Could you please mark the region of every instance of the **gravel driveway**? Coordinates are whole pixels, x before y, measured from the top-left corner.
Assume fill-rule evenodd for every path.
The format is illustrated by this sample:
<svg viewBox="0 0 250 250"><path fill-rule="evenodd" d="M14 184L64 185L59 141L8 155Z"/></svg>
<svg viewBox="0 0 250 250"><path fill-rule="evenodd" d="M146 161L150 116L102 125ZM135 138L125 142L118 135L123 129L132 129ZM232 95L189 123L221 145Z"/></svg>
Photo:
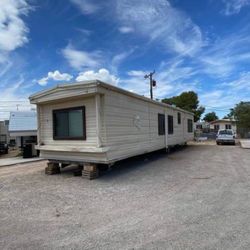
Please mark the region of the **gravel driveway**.
<svg viewBox="0 0 250 250"><path fill-rule="evenodd" d="M85 180L80 177L75 177L66 169L61 175L47 176L44 173L45 162L39 162L0 168L0 249L135 249L250 249L250 150L246 150L232 146L192 145L180 151L169 154L158 153L147 158L143 157L123 162L115 169L98 179L93 181Z"/></svg>

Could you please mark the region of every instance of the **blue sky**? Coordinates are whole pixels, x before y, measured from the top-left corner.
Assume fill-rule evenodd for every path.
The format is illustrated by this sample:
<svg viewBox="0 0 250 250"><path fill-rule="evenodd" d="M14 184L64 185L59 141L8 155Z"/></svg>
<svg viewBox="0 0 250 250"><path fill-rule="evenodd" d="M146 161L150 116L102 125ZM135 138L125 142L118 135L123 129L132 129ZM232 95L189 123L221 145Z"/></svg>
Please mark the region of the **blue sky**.
<svg viewBox="0 0 250 250"><path fill-rule="evenodd" d="M31 109L27 99L29 95L37 91L48 88L60 83L81 81L91 79L99 79L142 95L149 96L148 83L144 78L145 74L155 69L156 73L157 86L154 91L156 98L170 97L179 94L183 91L194 90L199 94L200 103L206 107L206 112L215 111L222 117L237 102L250 100L250 0L192 0L186 1L174 0L44 0L0 0L0 119L8 118L8 111L17 109L22 110Z"/></svg>

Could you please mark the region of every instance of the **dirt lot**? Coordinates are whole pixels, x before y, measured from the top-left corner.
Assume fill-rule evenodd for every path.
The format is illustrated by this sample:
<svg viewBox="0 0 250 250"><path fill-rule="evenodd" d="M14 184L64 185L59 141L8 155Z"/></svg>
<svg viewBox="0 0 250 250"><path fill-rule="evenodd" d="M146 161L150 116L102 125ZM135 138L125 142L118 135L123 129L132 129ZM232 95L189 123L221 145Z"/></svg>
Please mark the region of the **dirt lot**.
<svg viewBox="0 0 250 250"><path fill-rule="evenodd" d="M152 249L250 249L250 150L244 150L237 146L193 145L169 155L161 153L150 156L146 161L143 157L124 162L120 166L99 179L92 181L85 180L80 177L73 177L71 172L64 172L60 175L52 176L44 176L45 161L16 166L0 168L0 249Z"/></svg>

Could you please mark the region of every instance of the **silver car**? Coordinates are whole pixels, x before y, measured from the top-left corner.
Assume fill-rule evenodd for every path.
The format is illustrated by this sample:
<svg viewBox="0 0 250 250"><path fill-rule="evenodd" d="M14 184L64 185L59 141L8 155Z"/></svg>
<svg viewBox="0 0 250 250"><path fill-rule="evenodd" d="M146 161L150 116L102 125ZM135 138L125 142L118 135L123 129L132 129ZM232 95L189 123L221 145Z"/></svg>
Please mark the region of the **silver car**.
<svg viewBox="0 0 250 250"><path fill-rule="evenodd" d="M233 130L223 129L225 130L219 130L216 137L216 141L217 145L224 144L230 144L235 145L235 135Z"/></svg>

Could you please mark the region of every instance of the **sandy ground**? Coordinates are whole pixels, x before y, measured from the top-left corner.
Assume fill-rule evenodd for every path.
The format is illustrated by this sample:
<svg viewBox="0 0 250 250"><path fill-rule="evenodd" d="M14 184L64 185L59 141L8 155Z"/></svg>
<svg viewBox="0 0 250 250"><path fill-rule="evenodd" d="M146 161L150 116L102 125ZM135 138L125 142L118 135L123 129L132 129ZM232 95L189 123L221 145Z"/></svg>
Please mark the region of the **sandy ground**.
<svg viewBox="0 0 250 250"><path fill-rule="evenodd" d="M193 145L180 151L169 154L158 153L151 156L138 158L120 163L116 168L100 178L92 181L73 176L67 169L60 175L48 176L44 174L45 161L0 168L0 249L139 249L250 249L250 150L244 150L237 146Z"/></svg>

